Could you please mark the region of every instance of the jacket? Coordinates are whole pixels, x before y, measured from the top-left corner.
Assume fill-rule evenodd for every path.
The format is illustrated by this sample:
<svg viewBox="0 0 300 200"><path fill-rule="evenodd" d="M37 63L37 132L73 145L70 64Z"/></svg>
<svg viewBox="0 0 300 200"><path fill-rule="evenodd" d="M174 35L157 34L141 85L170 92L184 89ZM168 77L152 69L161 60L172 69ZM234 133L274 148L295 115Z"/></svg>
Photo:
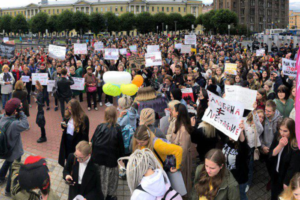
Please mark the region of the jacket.
<svg viewBox="0 0 300 200"><path fill-rule="evenodd" d="M70 86L74 84L74 82L71 76L69 76L69 79L68 79L64 77L60 78L57 82L57 86L58 98L62 98L67 99L72 97L72 91L70 87Z"/></svg>
<svg viewBox="0 0 300 200"><path fill-rule="evenodd" d="M82 195L85 199L90 200L104 200L104 198L101 189L101 184L100 175L96 165L92 159L90 159L88 163L82 178L82 180L80 188L78 188L78 184L79 167L79 163L75 157L73 153L68 156L68 159L63 171L63 176L64 180L67 175L68 175L72 176L73 180L75 183L74 187L70 185L69 190L69 194L68 198L69 200L73 200L78 194Z"/></svg>
<svg viewBox="0 0 300 200"><path fill-rule="evenodd" d="M267 100L274 100L276 97L276 95L274 91L273 90L269 90L269 92L267 92Z"/></svg>
<svg viewBox="0 0 300 200"><path fill-rule="evenodd" d="M43 107L45 106L44 103L44 99L43 92L39 92L37 95L36 99L38 100L36 102L38 106L38 112L36 118L36 124L40 127L45 127L46 122L45 120Z"/></svg>
<svg viewBox="0 0 300 200"><path fill-rule="evenodd" d="M13 121L6 131L7 139L7 144L10 150L6 158L7 161L12 162L17 159L21 157L24 153L21 137L21 133L29 128L29 124L26 116L24 112L20 112L20 117L18 120L14 115L12 116L6 116L0 119L0 126L3 127L6 122L10 120L14 120Z"/></svg>
<svg viewBox="0 0 300 200"><path fill-rule="evenodd" d="M103 124L98 125L96 129L92 138L92 157L94 160L96 164L105 166L111 168L117 167L117 162L118 158L124 156L124 145L121 128L117 123L115 126L107 126L110 124L106 123L101 123Z"/></svg>
<svg viewBox="0 0 300 200"><path fill-rule="evenodd" d="M137 120L138 118L139 120L139 114L138 116L137 110L132 107L128 109L126 115L122 116L124 117L120 117L117 119L117 123L122 127L126 125L130 124L133 129L136 130Z"/></svg>
<svg viewBox="0 0 300 200"><path fill-rule="evenodd" d="M225 175L223 180L221 184L217 194L214 200L240 200L240 197L239 186L232 174L227 168L225 174ZM200 177L200 173L204 165L202 164L197 167L194 181L194 185L198 182ZM192 196L192 200L199 200L200 197L199 196L195 190L195 188L193 188Z"/></svg>
<svg viewBox="0 0 300 200"><path fill-rule="evenodd" d="M84 121L85 125L85 129L83 129L83 124L79 127L79 131L78 132L74 130L74 133L72 139L71 147L72 151L71 151L72 153L75 152L76 148L76 146L79 142L84 140L85 141L89 142L89 118L86 116L85 115ZM65 163L65 161L68 157L68 155L66 155L66 148L65 143L66 145L67 128L62 126L63 132L61 140L58 163L63 167ZM68 124L69 119L64 121L66 122L64 123Z"/></svg>
<svg viewBox="0 0 300 200"><path fill-rule="evenodd" d="M276 108L284 118L289 116L294 107L294 100L292 99L287 99L285 104L282 103L279 99L275 99L274 101L276 104Z"/></svg>
<svg viewBox="0 0 300 200"><path fill-rule="evenodd" d="M23 108L23 110L27 117L29 117L29 106L27 98L28 93L26 89L26 88L23 90L14 90L12 96L12 98L17 98L21 100Z"/></svg>
<svg viewBox="0 0 300 200"><path fill-rule="evenodd" d="M8 94L12 93L13 89L13 85L15 81L15 80L12 73L10 72L8 72L10 76L11 77L9 82L11 83L7 85L6 86L4 79L4 73L1 73L0 76L1 92L1 94Z"/></svg>

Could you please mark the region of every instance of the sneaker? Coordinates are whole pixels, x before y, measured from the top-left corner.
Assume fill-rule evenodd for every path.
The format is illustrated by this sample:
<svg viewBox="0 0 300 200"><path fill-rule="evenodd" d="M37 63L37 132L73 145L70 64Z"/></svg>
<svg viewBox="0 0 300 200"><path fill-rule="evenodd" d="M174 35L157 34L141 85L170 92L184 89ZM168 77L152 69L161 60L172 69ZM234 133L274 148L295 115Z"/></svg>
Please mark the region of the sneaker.
<svg viewBox="0 0 300 200"><path fill-rule="evenodd" d="M50 109L50 107L46 107L48 108L45 110L49 111Z"/></svg>
<svg viewBox="0 0 300 200"><path fill-rule="evenodd" d="M100 107L104 106L103 105L102 102L99 103Z"/></svg>
<svg viewBox="0 0 300 200"><path fill-rule="evenodd" d="M104 106L108 106L109 102L108 102L104 104L106 105Z"/></svg>
<svg viewBox="0 0 300 200"><path fill-rule="evenodd" d="M6 191L5 189L5 196L10 197L11 197L11 193Z"/></svg>
<svg viewBox="0 0 300 200"><path fill-rule="evenodd" d="M108 107L112 106L112 105L109 101L106 106Z"/></svg>
<svg viewBox="0 0 300 200"><path fill-rule="evenodd" d="M248 192L250 187L248 186L250 185L247 185L245 191L246 194Z"/></svg>
<svg viewBox="0 0 300 200"><path fill-rule="evenodd" d="M58 107L56 107L55 106L54 111L58 111Z"/></svg>
<svg viewBox="0 0 300 200"><path fill-rule="evenodd" d="M92 108L88 107L88 111L92 110L90 109Z"/></svg>
<svg viewBox="0 0 300 200"><path fill-rule="evenodd" d="M98 108L97 107L93 108L97 111L98 111Z"/></svg>
<svg viewBox="0 0 300 200"><path fill-rule="evenodd" d="M47 138L45 137L40 137L37 141L37 143L42 143L47 141Z"/></svg>

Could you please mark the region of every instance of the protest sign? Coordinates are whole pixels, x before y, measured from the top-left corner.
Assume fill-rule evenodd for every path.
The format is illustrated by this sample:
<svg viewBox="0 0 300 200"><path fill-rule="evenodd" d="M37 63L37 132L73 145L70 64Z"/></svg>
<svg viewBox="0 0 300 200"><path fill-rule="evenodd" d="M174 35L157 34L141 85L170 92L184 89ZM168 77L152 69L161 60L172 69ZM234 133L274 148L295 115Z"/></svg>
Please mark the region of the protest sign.
<svg viewBox="0 0 300 200"><path fill-rule="evenodd" d="M291 60L283 58L282 59L282 70L284 74L284 75L296 77L297 76L296 61Z"/></svg>
<svg viewBox="0 0 300 200"><path fill-rule="evenodd" d="M36 81L38 81L42 84L40 85L47 85L48 79L48 73L32 73L32 84L35 85L36 85Z"/></svg>
<svg viewBox="0 0 300 200"><path fill-rule="evenodd" d="M84 78L72 77L74 82L73 86L72 84L70 88L73 90L77 90L82 91L84 90L84 86L85 80Z"/></svg>
<svg viewBox="0 0 300 200"><path fill-rule="evenodd" d="M202 120L210 124L229 137L236 141L237 141L241 132L239 125L242 119L244 111L244 108L242 104L238 102L229 101L222 98L208 91L207 90L209 97L209 106L206 110L203 116Z"/></svg>
<svg viewBox="0 0 300 200"><path fill-rule="evenodd" d="M125 48L121 48L123 49L118 49L120 50L120 54L123 55L127 54L127 49Z"/></svg>
<svg viewBox="0 0 300 200"><path fill-rule="evenodd" d="M162 61L161 52L157 52L153 53L146 53L145 56L146 63L146 67L155 66L157 66L162 65Z"/></svg>
<svg viewBox="0 0 300 200"><path fill-rule="evenodd" d="M30 76L22 76L22 81L26 83L29 82L30 82Z"/></svg>
<svg viewBox="0 0 300 200"><path fill-rule="evenodd" d="M3 39L3 43L5 43L9 41L9 37L4 37Z"/></svg>
<svg viewBox="0 0 300 200"><path fill-rule="evenodd" d="M159 45L147 45L147 53L161 52L159 50Z"/></svg>
<svg viewBox="0 0 300 200"><path fill-rule="evenodd" d="M296 62L297 75L296 78L296 90L295 107L295 121L298 122L300 121L300 48L299 48L297 57ZM298 146L299 150L300 148L300 123L296 123L296 135Z"/></svg>
<svg viewBox="0 0 300 200"><path fill-rule="evenodd" d="M3 59L3 57L7 57L9 59L14 57L15 53L15 45L7 44L0 44L0 55Z"/></svg>
<svg viewBox="0 0 300 200"><path fill-rule="evenodd" d="M85 43L75 43L74 46L74 54L87 54L87 44Z"/></svg>
<svg viewBox="0 0 300 200"><path fill-rule="evenodd" d="M182 45L181 48L181 53L190 53L191 51L191 45Z"/></svg>
<svg viewBox="0 0 300 200"><path fill-rule="evenodd" d="M134 63L136 64L136 68L139 69L141 69L141 66L144 65L145 65L145 58L143 57L138 57L136 58Z"/></svg>
<svg viewBox="0 0 300 200"><path fill-rule="evenodd" d="M48 52L49 50L49 57L56 59L63 60L65 59L66 53L66 47L64 47L53 45L50 44L49 47Z"/></svg>
<svg viewBox="0 0 300 200"><path fill-rule="evenodd" d="M246 88L244 88L239 86L229 85L225 85L225 93L226 95L224 99L228 100L229 101L236 101L242 103L245 109L252 110L253 110L253 104L255 103L256 99L257 91Z"/></svg>
<svg viewBox="0 0 300 200"><path fill-rule="evenodd" d="M264 56L265 53L265 49L260 49L256 50L256 56Z"/></svg>
<svg viewBox="0 0 300 200"><path fill-rule="evenodd" d="M119 56L119 49L118 49L109 48L105 49L105 54L104 59L107 60L118 60Z"/></svg>
<svg viewBox="0 0 300 200"><path fill-rule="evenodd" d="M130 51L133 52L137 52L137 46L135 45L131 45L133 46L129 46Z"/></svg>
<svg viewBox="0 0 300 200"><path fill-rule="evenodd" d="M52 92L55 85L55 80L48 80L47 86L47 90L48 92Z"/></svg>
<svg viewBox="0 0 300 200"><path fill-rule="evenodd" d="M196 35L185 35L185 42L186 46L187 44L196 45Z"/></svg>
<svg viewBox="0 0 300 200"><path fill-rule="evenodd" d="M175 44L175 49L181 49L182 45L182 43L177 43L179 44Z"/></svg>
<svg viewBox="0 0 300 200"><path fill-rule="evenodd" d="M227 72L227 74L234 75L238 74L237 73L237 64L233 63L225 63L225 72Z"/></svg>
<svg viewBox="0 0 300 200"><path fill-rule="evenodd" d="M182 98L189 97L190 97L193 102L194 100L193 89L191 88L183 88L185 89L181 89L182 94Z"/></svg>
<svg viewBox="0 0 300 200"><path fill-rule="evenodd" d="M104 50L104 44L101 42L96 42L95 44L94 42L94 47L95 51L99 51Z"/></svg>

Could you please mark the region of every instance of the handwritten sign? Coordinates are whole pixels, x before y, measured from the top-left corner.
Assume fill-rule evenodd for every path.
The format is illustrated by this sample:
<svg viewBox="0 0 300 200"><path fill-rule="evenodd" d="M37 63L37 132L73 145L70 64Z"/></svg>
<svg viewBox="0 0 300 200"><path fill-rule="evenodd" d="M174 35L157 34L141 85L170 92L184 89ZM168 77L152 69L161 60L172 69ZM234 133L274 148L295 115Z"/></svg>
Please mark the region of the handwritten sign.
<svg viewBox="0 0 300 200"><path fill-rule="evenodd" d="M147 45L147 53L161 52L159 50L159 45Z"/></svg>
<svg viewBox="0 0 300 200"><path fill-rule="evenodd" d="M74 54L87 54L87 44L85 43L75 43L74 46Z"/></svg>
<svg viewBox="0 0 300 200"><path fill-rule="evenodd" d="M48 80L47 86L47 90L48 92L52 92L55 85L55 80Z"/></svg>
<svg viewBox="0 0 300 200"><path fill-rule="evenodd" d="M157 66L162 65L162 61L161 52L157 52L153 53L146 53L145 56L146 63L146 67L155 66Z"/></svg>
<svg viewBox="0 0 300 200"><path fill-rule="evenodd" d="M237 141L241 132L239 125L242 119L244 111L244 108L242 104L238 102L229 101L222 98L208 91L209 99L209 106L206 110L202 119L204 121L210 124L229 137L236 141Z"/></svg>
<svg viewBox="0 0 300 200"><path fill-rule="evenodd" d="M32 73L32 84L35 85L36 85L36 81L39 81L41 84L42 85L46 86L48 81L48 73Z"/></svg>
<svg viewBox="0 0 300 200"><path fill-rule="evenodd" d="M190 97L193 102L194 100L193 89L191 88L183 88L185 89L181 89L182 95L183 100L185 97Z"/></svg>
<svg viewBox="0 0 300 200"><path fill-rule="evenodd" d="M96 42L95 44L94 42L94 47L95 51L99 51L104 50L104 44L101 42Z"/></svg>
<svg viewBox="0 0 300 200"><path fill-rule="evenodd" d="M196 35L185 35L185 42L186 46L187 44L196 45Z"/></svg>
<svg viewBox="0 0 300 200"><path fill-rule="evenodd" d="M22 76L22 81L26 83L30 82L30 76Z"/></svg>
<svg viewBox="0 0 300 200"><path fill-rule="evenodd" d="M296 61L291 60L283 58L282 59L282 70L284 74L284 75L296 77L297 76Z"/></svg>
<svg viewBox="0 0 300 200"><path fill-rule="evenodd" d="M137 52L137 46L135 45L131 45L133 46L129 46L130 51L133 52Z"/></svg>
<svg viewBox="0 0 300 200"><path fill-rule="evenodd" d="M256 100L257 91L246 88L245 88L238 86L229 85L225 85L225 93L226 95L224 99L228 100L229 101L236 101L242 103L245 109L252 110L253 110L253 105Z"/></svg>
<svg viewBox="0 0 300 200"><path fill-rule="evenodd" d="M191 45L182 45L181 48L181 53L190 53L191 51Z"/></svg>
<svg viewBox="0 0 300 200"><path fill-rule="evenodd" d="M105 60L118 60L119 56L119 49L107 48L109 49L105 49L105 57L104 55Z"/></svg>
<svg viewBox="0 0 300 200"><path fill-rule="evenodd" d="M264 56L265 53L265 49L260 49L256 50L256 56Z"/></svg>
<svg viewBox="0 0 300 200"><path fill-rule="evenodd" d="M125 48L121 48L123 49L118 49L120 50L120 54L124 55L127 54L127 49Z"/></svg>
<svg viewBox="0 0 300 200"><path fill-rule="evenodd" d="M85 82L84 78L72 77L74 82L73 86L72 84L70 88L73 90L77 90L82 91L84 90L84 82Z"/></svg>
<svg viewBox="0 0 300 200"><path fill-rule="evenodd" d="M227 72L227 74L234 75L238 74L237 73L237 64L233 63L225 63L225 72Z"/></svg>
<svg viewBox="0 0 300 200"><path fill-rule="evenodd" d="M64 47L53 45L49 45L49 57L56 59L63 60L65 59L66 53L66 47Z"/></svg>

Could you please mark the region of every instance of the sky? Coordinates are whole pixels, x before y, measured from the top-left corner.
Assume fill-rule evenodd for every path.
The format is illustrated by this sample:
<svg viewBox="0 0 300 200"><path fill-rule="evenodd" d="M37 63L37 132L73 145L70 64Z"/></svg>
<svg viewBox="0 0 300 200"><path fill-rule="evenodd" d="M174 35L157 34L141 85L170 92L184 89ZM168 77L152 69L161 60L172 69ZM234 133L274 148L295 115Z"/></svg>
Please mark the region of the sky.
<svg viewBox="0 0 300 200"><path fill-rule="evenodd" d="M8 0L10 1L4 0L0 0L1 2L1 8L14 7L24 6L29 4L32 3L36 3L36 4L42 0ZM300 11L300 1L298 0L290 0L290 10L299 11ZM213 0L203 0L201 1L205 4L209 4L213 2ZM66 0L57 0L60 1L68 1ZM54 0L49 0L52 1Z"/></svg>

